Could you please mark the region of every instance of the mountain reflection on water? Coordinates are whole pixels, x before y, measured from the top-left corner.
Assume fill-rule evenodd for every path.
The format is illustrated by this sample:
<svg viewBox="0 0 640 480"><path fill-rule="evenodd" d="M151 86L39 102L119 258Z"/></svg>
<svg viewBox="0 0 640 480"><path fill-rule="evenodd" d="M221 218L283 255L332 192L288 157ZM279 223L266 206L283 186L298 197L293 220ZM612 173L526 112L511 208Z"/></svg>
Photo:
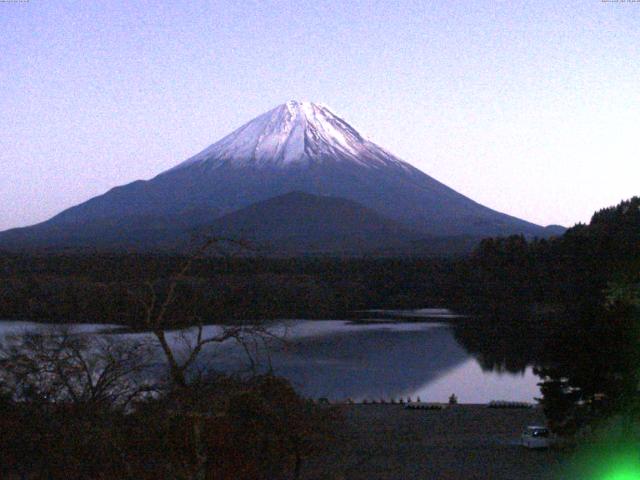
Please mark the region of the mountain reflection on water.
<svg viewBox="0 0 640 480"><path fill-rule="evenodd" d="M468 355L452 338L449 327L442 325L412 324L363 326L341 332L341 322L330 322L326 325L331 334L293 339L287 347L273 355L272 360L276 372L290 379L296 388L311 397L326 397L338 399L390 398L410 394L464 362ZM304 325L297 325L292 328L304 328Z"/></svg>
<svg viewBox="0 0 640 480"><path fill-rule="evenodd" d="M297 390L306 396L314 398L325 397L335 400L386 400L420 396L421 401L446 401L453 392L464 403L485 403L491 400L532 401L541 394L537 386L539 379L528 365L505 363L499 354L500 361L495 361L481 348L471 355L460 340L464 340L476 348L478 340L473 338L472 329L460 329L444 323L386 323L354 324L347 321L300 321L288 322L287 343L281 346L272 345L269 362L275 373L289 379ZM222 367L229 372L241 361L237 358L228 362ZM232 357L218 353L218 360Z"/></svg>
<svg viewBox="0 0 640 480"><path fill-rule="evenodd" d="M286 342L269 342L268 350L258 347L257 357L263 370L271 368L274 373L288 378L300 393L311 398L325 397L334 400L386 400L419 396L422 401L446 401L453 392L463 403L485 403L491 400L533 401L540 393L537 384L539 378L532 373L533 357L529 358L526 338L513 341L473 322L439 323L422 323L414 319L410 322L368 323L356 323L340 320L297 320L274 324L273 330L285 334ZM203 352L202 365L214 365L215 369L231 373L246 370L246 357L242 349L229 343ZM37 324L17 322L1 322L0 336L9 332L35 328ZM79 330L84 333L100 332L101 326L82 325ZM178 341L178 334L174 332L169 337L174 344ZM150 336L146 334L122 333L126 336ZM220 328L216 326L208 326L209 333Z"/></svg>

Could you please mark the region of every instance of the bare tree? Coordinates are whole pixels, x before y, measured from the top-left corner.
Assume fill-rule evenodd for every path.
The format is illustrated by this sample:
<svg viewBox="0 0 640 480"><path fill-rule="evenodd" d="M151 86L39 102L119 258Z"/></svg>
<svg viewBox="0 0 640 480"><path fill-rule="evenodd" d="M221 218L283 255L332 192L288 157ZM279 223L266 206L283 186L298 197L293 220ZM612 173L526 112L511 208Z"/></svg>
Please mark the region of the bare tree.
<svg viewBox="0 0 640 480"><path fill-rule="evenodd" d="M202 316L193 315L191 319L193 326L188 330L183 330L180 335L182 346L186 347L186 354L170 343L166 332L174 323L168 318L170 309L178 298L178 286L188 279L188 275L195 262L207 256L232 256L239 251L252 251L252 245L245 241L221 237L213 237L208 239L185 260L178 270L169 280L168 284L162 289L160 279L146 282L143 291L130 292L142 307L142 325L152 333L159 345L167 362L171 381L178 388L186 388L188 381L187 374L195 365L199 356L208 345L219 344L229 341L234 341L242 346L249 359L252 368L256 368L254 354L257 350L257 341L269 339L280 339L265 327L258 324L225 326L213 332L206 333ZM253 343L253 350L249 345Z"/></svg>
<svg viewBox="0 0 640 480"><path fill-rule="evenodd" d="M17 401L28 401L42 404L65 403L95 407L120 408L127 409L132 402L154 389L153 382L147 380L145 374L149 366L151 352L148 342L103 336L74 333L67 328L55 328L49 331L43 330L7 337L0 351L0 382Z"/></svg>
<svg viewBox="0 0 640 480"><path fill-rule="evenodd" d="M172 386L177 388L177 399L181 407L187 405L192 396L201 397L197 392L189 391L189 373L197 364L199 358L206 347L231 341L240 344L250 360L251 367L255 367L252 352L257 351L256 343L261 339L276 338L269 330L259 325L234 325L206 330L201 316L193 315L190 320L193 326L178 333L179 345L171 342L167 335L167 328L176 325L169 317L171 308L178 298L178 288L181 283L186 281L194 262L207 256L213 248L220 254L227 256L229 248L245 251L251 247L247 242L225 238L215 237L207 240L189 256L163 288L160 280L146 282L144 292L132 293L142 307L142 325L152 333L165 357ZM187 410L193 443L192 447L194 461L185 477L195 480L200 480L206 478L206 466L209 459L202 436L208 414L201 413L192 407Z"/></svg>

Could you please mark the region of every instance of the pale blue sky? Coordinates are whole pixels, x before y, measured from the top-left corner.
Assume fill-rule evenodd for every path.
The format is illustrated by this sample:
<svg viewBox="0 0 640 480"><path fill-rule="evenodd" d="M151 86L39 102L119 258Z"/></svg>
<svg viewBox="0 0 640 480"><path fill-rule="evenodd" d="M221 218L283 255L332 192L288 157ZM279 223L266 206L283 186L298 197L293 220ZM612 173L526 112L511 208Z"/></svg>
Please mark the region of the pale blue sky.
<svg viewBox="0 0 640 480"><path fill-rule="evenodd" d="M587 221L593 211L640 193L640 3L610 3L599 0L339 2L303 1L96 1L32 0L22 3L0 3L0 229L34 223L120 184L150 177L177 164L259 114L291 98L324 103L379 144L439 180L487 206L542 224Z"/></svg>

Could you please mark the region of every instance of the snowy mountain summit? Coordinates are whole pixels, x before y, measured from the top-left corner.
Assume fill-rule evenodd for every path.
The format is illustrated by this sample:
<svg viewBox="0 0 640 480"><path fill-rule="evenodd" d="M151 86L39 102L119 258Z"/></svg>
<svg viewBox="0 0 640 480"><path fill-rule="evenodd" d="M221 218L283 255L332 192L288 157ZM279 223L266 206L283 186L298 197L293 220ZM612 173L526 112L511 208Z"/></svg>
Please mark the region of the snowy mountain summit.
<svg viewBox="0 0 640 480"><path fill-rule="evenodd" d="M462 239L470 245L486 236L519 234L542 237L550 234L542 227L480 205L376 145L325 106L309 102L289 101L255 118L189 159L149 180L140 180L118 187L64 211L47 221L32 227L0 233L0 248L51 247L158 248L173 247L197 231L231 237L262 239L284 246L287 251L307 252L374 251L391 248L404 252L414 252L415 241L437 245L436 239ZM437 240L447 248L453 249L449 240Z"/></svg>
<svg viewBox="0 0 640 480"><path fill-rule="evenodd" d="M203 164L212 168L223 166L287 167L296 165L302 166L325 161L351 161L363 166L380 167L392 164L402 166L407 164L375 144L366 139L348 123L336 115L326 106L314 103L291 100L257 117L188 160L177 166L174 170L197 164Z"/></svg>

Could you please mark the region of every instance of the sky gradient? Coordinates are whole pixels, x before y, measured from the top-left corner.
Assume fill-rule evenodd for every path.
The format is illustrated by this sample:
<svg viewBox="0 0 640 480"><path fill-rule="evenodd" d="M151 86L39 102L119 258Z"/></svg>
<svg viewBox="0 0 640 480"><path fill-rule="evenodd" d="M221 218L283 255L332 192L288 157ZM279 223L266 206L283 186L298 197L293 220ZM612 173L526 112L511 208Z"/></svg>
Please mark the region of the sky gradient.
<svg viewBox="0 0 640 480"><path fill-rule="evenodd" d="M32 1L0 5L0 230L36 223L120 184L152 177L184 160L246 122L290 98L325 103L372 140L442 182L486 206L538 223L571 225L589 219L593 211L640 193L640 3L593 0L428 2L212 1Z"/></svg>

